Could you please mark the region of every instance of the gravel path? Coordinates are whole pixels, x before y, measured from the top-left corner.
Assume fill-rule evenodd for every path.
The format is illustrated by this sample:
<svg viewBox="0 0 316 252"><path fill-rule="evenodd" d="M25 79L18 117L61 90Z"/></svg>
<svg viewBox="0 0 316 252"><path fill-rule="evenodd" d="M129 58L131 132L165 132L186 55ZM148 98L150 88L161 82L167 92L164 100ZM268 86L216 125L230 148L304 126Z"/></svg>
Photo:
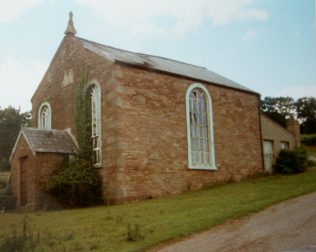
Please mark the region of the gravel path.
<svg viewBox="0 0 316 252"><path fill-rule="evenodd" d="M300 252L316 252L316 192L298 198L292 199L271 207L257 214L227 223L181 241L158 248L154 248L151 252L208 252L249 251L253 252L257 251Z"/></svg>

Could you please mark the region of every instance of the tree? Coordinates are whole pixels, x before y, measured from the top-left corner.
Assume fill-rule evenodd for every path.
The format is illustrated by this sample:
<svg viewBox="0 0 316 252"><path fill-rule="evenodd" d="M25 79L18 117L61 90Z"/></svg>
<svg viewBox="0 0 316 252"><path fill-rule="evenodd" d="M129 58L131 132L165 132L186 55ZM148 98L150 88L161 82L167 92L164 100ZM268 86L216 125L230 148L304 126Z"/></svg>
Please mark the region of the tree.
<svg viewBox="0 0 316 252"><path fill-rule="evenodd" d="M299 120L300 118L301 124L301 132L304 134L309 134L316 133L316 98L314 97L302 97L297 100L296 105L297 116Z"/></svg>
<svg viewBox="0 0 316 252"><path fill-rule="evenodd" d="M261 110L270 118L279 124L284 127L286 127L286 120L290 118L291 117L295 117L295 108L296 108L294 99L290 97L265 97L264 100L261 100Z"/></svg>
<svg viewBox="0 0 316 252"><path fill-rule="evenodd" d="M11 152L18 135L21 127L25 127L30 126L31 120L31 113L29 112L20 113L20 109L16 109L10 106L1 110L0 106L0 140L1 138L0 145L0 170L7 170L9 167L9 163L8 163Z"/></svg>

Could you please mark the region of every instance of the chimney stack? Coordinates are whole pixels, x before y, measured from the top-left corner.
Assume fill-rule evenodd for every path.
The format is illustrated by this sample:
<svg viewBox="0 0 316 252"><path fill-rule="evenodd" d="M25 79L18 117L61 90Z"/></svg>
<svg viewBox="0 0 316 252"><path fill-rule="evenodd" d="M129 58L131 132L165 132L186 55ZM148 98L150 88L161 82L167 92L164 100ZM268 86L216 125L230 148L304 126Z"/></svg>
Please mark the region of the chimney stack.
<svg viewBox="0 0 316 252"><path fill-rule="evenodd" d="M295 147L301 147L301 140L300 129L300 125L298 121L293 118L289 118L286 123L287 127L286 127L288 131L292 132L294 134L295 138Z"/></svg>

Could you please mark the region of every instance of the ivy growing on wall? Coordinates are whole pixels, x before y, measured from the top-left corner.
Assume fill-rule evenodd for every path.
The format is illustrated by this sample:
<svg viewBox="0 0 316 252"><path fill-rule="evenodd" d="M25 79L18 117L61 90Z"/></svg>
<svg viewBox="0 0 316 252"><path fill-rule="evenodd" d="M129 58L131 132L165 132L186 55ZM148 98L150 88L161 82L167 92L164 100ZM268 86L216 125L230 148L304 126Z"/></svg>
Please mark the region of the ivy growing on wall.
<svg viewBox="0 0 316 252"><path fill-rule="evenodd" d="M75 105L75 123L77 139L80 151L80 156L86 158L84 159L92 163L92 150L91 127L91 104L88 87L86 85L88 81L88 73L82 75L78 84L76 87Z"/></svg>
<svg viewBox="0 0 316 252"><path fill-rule="evenodd" d="M45 187L47 191L55 196L62 204L70 206L87 206L101 202L101 180L97 169L93 165L92 156L91 121L91 98L87 88L88 78L88 72L81 75L75 91L75 109L74 113L75 117L76 137L79 147L79 153L74 157L64 162L49 179L46 184Z"/></svg>

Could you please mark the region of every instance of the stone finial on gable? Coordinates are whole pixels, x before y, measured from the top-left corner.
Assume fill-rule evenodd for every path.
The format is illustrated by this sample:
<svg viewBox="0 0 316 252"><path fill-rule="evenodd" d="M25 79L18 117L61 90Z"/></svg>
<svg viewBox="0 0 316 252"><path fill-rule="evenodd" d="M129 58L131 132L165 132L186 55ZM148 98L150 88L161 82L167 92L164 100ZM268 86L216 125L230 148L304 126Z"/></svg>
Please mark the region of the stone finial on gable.
<svg viewBox="0 0 316 252"><path fill-rule="evenodd" d="M65 33L65 35L73 36L77 33L74 27L73 20L73 15L72 11L70 12L69 13L69 19L67 27L64 33Z"/></svg>

